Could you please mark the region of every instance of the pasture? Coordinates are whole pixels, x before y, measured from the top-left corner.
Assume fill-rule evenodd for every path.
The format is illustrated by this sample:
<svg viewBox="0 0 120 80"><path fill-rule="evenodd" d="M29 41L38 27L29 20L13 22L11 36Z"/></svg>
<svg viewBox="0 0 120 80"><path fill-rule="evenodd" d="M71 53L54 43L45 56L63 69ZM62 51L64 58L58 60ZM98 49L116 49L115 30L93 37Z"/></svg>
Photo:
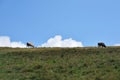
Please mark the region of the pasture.
<svg viewBox="0 0 120 80"><path fill-rule="evenodd" d="M17 48L0 48L0 80L120 80L120 47L110 47L104 48L88 47L84 47L82 48L21 48L23 49Z"/></svg>

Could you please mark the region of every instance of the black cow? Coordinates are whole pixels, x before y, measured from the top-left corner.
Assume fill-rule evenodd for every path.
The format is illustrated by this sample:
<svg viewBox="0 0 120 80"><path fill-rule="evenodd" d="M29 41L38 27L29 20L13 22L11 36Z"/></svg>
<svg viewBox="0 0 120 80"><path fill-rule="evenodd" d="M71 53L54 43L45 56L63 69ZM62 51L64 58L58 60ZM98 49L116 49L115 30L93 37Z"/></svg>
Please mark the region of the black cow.
<svg viewBox="0 0 120 80"><path fill-rule="evenodd" d="M27 47L31 47L34 48L34 45L32 43L28 42L26 43Z"/></svg>
<svg viewBox="0 0 120 80"><path fill-rule="evenodd" d="M103 42L99 42L98 45L98 47L106 47L106 46Z"/></svg>

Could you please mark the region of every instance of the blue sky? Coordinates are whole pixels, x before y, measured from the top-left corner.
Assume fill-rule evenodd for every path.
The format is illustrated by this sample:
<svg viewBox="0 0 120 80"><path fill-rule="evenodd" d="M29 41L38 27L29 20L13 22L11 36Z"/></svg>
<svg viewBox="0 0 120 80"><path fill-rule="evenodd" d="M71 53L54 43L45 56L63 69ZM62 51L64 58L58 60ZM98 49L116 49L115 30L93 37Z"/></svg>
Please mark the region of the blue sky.
<svg viewBox="0 0 120 80"><path fill-rule="evenodd" d="M106 43L108 45L112 45L120 43L120 0L0 0L0 36L8 36L10 37L12 41L20 41L24 43L28 42L26 41L30 41L32 42L36 45L42 44L48 40L48 39L57 35L61 35L63 39L66 39L71 38L77 41L81 41L82 42L84 46L96 46L97 42L102 41Z"/></svg>

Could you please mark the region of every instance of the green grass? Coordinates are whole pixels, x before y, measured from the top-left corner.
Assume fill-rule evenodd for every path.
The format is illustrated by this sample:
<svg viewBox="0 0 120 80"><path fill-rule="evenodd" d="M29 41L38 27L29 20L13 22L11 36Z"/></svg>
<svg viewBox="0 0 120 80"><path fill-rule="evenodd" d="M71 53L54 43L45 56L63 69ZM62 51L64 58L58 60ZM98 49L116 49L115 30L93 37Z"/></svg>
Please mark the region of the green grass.
<svg viewBox="0 0 120 80"><path fill-rule="evenodd" d="M22 48L24 49L16 48L0 48L0 80L120 80L120 47L113 47L103 48L88 47L84 48L42 48L28 49Z"/></svg>

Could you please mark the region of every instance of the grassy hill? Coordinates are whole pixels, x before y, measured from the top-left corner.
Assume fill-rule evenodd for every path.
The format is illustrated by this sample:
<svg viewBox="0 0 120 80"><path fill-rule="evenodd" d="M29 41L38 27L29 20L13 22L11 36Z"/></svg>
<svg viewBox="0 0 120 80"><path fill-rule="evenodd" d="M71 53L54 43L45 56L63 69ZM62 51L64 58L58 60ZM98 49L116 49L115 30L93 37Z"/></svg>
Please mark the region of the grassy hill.
<svg viewBox="0 0 120 80"><path fill-rule="evenodd" d="M120 47L116 47L100 48L90 47L92 48L42 48L28 49L22 48L24 49L14 48L0 48L0 80L120 80Z"/></svg>

